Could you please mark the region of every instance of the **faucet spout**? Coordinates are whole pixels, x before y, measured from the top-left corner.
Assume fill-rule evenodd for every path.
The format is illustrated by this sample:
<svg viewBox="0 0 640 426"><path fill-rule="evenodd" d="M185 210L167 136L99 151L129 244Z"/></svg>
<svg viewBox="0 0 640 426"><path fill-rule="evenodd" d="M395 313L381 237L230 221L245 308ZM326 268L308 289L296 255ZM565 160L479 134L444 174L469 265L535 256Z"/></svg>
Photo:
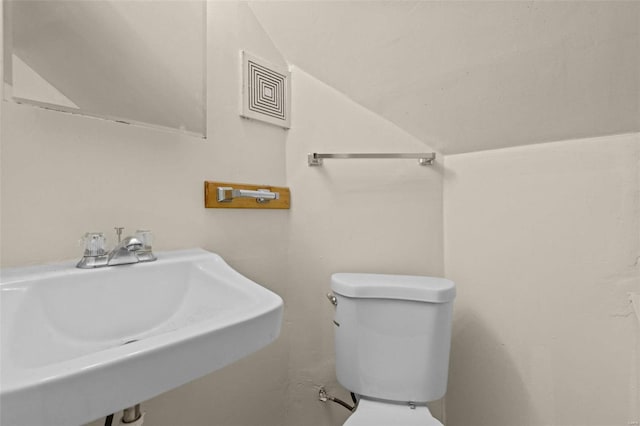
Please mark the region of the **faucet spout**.
<svg viewBox="0 0 640 426"><path fill-rule="evenodd" d="M110 252L107 264L111 266L114 265L130 264L139 262L136 252L142 249L144 245L142 241L135 237L126 237Z"/></svg>

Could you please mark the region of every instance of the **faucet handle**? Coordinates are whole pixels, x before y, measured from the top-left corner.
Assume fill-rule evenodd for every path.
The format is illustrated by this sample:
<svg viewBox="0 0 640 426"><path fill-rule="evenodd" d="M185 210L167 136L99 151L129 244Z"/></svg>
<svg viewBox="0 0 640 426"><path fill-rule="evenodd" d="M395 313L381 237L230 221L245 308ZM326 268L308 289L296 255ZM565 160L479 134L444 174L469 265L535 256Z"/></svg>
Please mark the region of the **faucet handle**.
<svg viewBox="0 0 640 426"><path fill-rule="evenodd" d="M151 231L149 230L137 230L135 234L135 237L141 241L143 243L144 249L150 250L152 248L153 242L153 235Z"/></svg>
<svg viewBox="0 0 640 426"><path fill-rule="evenodd" d="M106 247L106 240L102 232L86 232L83 239L84 243L84 256L101 256L106 254L105 245Z"/></svg>
<svg viewBox="0 0 640 426"><path fill-rule="evenodd" d="M83 238L84 248L83 256L77 264L76 267L84 269L88 269L107 266L107 261L108 255L105 247L106 245L106 240L103 233L99 232L86 232Z"/></svg>
<svg viewBox="0 0 640 426"><path fill-rule="evenodd" d="M140 240L143 246L141 250L137 251L136 254L141 262L153 261L157 259L152 251L153 239L153 235L151 231L147 230L137 230L135 236L136 239Z"/></svg>

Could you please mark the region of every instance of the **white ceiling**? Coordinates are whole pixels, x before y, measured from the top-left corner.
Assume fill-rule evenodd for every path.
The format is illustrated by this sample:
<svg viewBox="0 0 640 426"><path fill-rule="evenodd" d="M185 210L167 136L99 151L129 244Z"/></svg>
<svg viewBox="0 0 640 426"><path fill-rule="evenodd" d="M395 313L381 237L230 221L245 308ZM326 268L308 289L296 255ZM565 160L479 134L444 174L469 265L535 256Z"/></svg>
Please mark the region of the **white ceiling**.
<svg viewBox="0 0 640 426"><path fill-rule="evenodd" d="M351 1L256 1L250 3L252 10L287 60L341 91L351 98L442 152L449 154L591 136L640 131L640 1L568 2Z"/></svg>

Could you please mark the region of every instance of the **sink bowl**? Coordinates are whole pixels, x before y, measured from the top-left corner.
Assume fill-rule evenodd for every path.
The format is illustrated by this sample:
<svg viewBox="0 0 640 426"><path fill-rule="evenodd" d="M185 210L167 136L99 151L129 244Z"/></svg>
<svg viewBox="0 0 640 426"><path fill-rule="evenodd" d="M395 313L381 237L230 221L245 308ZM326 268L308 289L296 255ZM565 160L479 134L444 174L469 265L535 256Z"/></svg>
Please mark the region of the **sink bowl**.
<svg viewBox="0 0 640 426"><path fill-rule="evenodd" d="M0 371L0 425L70 425L86 423L153 397L225 366L269 344L279 336L284 303L281 298L235 271L219 255L199 249L157 253L158 260L154 262L86 270L75 268L75 262L54 265L6 269L0 275L1 320Z"/></svg>

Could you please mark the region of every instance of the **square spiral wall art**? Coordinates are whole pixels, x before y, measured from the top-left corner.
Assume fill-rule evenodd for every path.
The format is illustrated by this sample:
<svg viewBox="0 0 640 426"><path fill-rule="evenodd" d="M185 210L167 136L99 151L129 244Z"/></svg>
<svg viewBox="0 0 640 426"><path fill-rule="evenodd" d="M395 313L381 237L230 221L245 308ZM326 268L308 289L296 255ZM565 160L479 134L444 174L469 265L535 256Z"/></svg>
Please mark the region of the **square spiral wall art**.
<svg viewBox="0 0 640 426"><path fill-rule="evenodd" d="M241 51L242 69L242 107L241 116L266 122L286 128L290 128L290 74L289 70L269 63L245 51Z"/></svg>

